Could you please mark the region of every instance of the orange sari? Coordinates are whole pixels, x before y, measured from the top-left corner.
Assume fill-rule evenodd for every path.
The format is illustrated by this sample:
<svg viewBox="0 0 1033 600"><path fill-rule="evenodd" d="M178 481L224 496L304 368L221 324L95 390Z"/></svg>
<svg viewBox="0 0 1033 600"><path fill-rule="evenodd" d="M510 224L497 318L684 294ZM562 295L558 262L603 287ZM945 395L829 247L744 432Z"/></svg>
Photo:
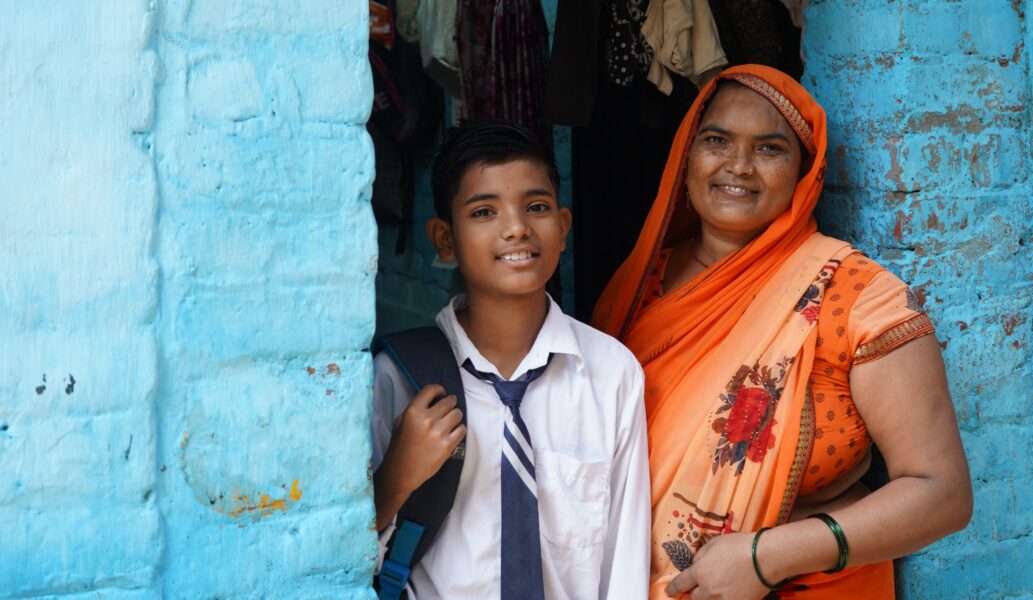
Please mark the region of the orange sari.
<svg viewBox="0 0 1033 600"><path fill-rule="evenodd" d="M849 244L818 234L812 213L821 191L825 169L826 127L824 111L798 83L775 69L754 65L731 67L704 87L680 126L661 181L659 192L632 254L617 271L597 304L592 324L622 341L634 352L645 370L653 513L651 598L664 598L663 588L708 540L723 533L752 531L788 522L814 443L814 406L808 390L817 336L816 322L827 284L844 258L856 252ZM685 171L687 156L707 99L714 93L718 79L734 79L770 100L795 130L810 158L810 168L798 182L790 208L745 248L718 261L686 285L644 305L644 290L662 248L687 237L697 218L686 202ZM793 581L807 590L779 591L782 596L800 598L892 598L893 592L890 562L848 569L835 575L811 574Z"/></svg>

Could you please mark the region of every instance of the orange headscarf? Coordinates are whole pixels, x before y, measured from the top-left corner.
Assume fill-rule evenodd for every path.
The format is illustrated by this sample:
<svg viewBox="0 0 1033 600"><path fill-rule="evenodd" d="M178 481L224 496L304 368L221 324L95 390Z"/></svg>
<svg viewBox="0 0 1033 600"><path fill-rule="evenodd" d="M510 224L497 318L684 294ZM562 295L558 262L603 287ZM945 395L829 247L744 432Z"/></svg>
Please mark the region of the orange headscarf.
<svg viewBox="0 0 1033 600"><path fill-rule="evenodd" d="M723 533L754 530L787 522L813 445L813 405L806 390L814 355L817 313L827 284L843 258L855 251L846 243L818 234L812 213L821 191L825 169L826 127L824 111L798 83L777 70L755 64L729 68L703 88L679 128L654 203L633 252L616 273L596 306L593 325L621 339L636 355L645 370L653 512L653 556L652 597L663 597L661 589L708 539ZM686 201L686 160L705 105L721 79L735 80L769 99L795 130L809 158L809 170L799 179L790 207L747 246L717 262L687 284L642 307L645 284L662 248L685 238L698 219Z"/></svg>

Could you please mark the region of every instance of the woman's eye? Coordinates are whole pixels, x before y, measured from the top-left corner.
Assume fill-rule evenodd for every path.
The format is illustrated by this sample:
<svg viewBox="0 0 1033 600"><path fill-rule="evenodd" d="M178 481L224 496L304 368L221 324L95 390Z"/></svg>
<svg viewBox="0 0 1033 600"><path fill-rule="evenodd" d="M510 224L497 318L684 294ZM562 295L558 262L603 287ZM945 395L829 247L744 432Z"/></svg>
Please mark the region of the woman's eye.
<svg viewBox="0 0 1033 600"><path fill-rule="evenodd" d="M783 147L776 144L764 144L758 147L760 152L768 154L780 154L786 151Z"/></svg>
<svg viewBox="0 0 1033 600"><path fill-rule="evenodd" d="M724 138L719 136L707 136L703 138L703 142L707 144L716 145L723 145L728 141Z"/></svg>

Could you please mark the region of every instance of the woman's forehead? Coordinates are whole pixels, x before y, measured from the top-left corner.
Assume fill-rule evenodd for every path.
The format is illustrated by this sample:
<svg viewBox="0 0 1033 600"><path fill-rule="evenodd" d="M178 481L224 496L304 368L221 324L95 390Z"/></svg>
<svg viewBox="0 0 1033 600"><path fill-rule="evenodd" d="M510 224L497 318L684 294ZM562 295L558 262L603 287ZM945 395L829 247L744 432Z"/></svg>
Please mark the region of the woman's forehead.
<svg viewBox="0 0 1033 600"><path fill-rule="evenodd" d="M739 84L731 84L720 88L709 101L700 123L701 130L709 125L718 127L728 131L745 133L770 132L776 131L796 137L795 133L786 119L770 101L759 93Z"/></svg>

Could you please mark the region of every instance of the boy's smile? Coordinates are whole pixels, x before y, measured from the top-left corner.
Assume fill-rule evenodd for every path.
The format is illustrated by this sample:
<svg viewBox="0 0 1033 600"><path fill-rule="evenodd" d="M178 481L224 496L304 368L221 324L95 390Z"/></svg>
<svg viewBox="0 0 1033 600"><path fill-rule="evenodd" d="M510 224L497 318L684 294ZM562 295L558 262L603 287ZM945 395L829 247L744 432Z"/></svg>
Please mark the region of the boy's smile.
<svg viewBox="0 0 1033 600"><path fill-rule="evenodd" d="M434 218L428 224L428 232L443 260L456 260L469 292L496 295L523 295L542 291L555 270L563 250L571 218L568 210L559 207L555 190L545 167L536 161L519 159L501 164L477 164L470 167L463 175L452 205L452 224Z"/></svg>

